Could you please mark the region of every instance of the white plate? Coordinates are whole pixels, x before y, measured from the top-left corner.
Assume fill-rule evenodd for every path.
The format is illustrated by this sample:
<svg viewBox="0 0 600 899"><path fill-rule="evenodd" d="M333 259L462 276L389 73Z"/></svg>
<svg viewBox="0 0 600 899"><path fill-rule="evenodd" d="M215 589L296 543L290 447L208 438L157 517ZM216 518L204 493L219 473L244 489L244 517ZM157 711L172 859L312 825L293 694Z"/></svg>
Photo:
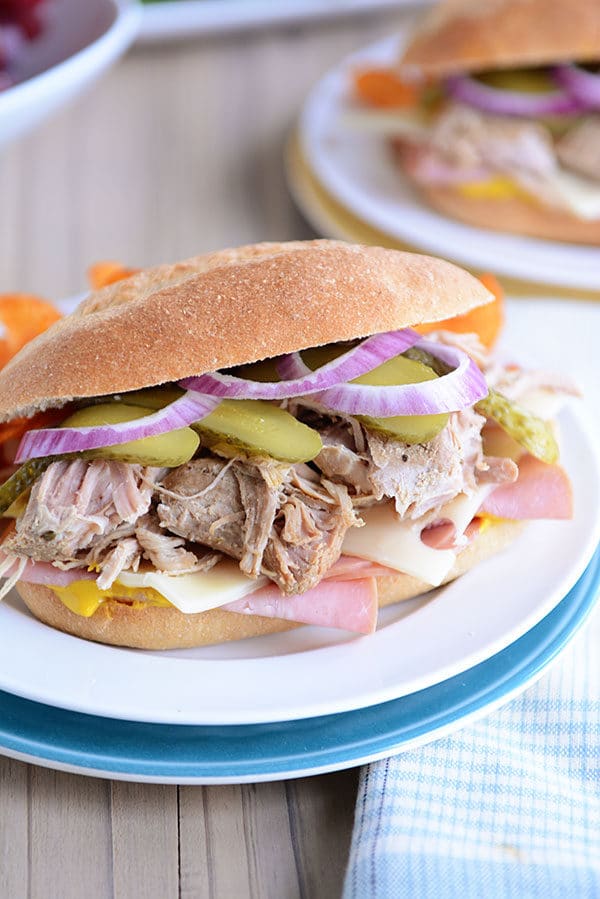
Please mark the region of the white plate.
<svg viewBox="0 0 600 899"><path fill-rule="evenodd" d="M519 358L547 366L561 357L589 394L593 406L569 409L563 417L563 458L574 484L576 516L574 522L537 522L511 548L425 600L403 603L383 611L379 631L371 637L358 639L326 629L304 627L288 633L196 650L156 653L106 647L70 637L37 622L14 596L0 606L0 689L47 704L103 716L138 721L199 724L239 724L291 720L346 711L380 703L431 686L486 659L528 631L562 599L583 571L600 538L600 481L597 434L594 428L600 407L597 397L598 364L593 345L600 326L600 307L593 304L562 302L546 303L518 301L511 305L505 342Z"/></svg>
<svg viewBox="0 0 600 899"><path fill-rule="evenodd" d="M373 45L347 58L321 80L308 97L300 119L300 137L303 151L311 168L325 188L354 214L370 225L397 239L428 252L458 261L466 265L526 280L582 289L597 289L600 282L600 253L597 248L547 241L483 230L453 221L427 207L404 179L387 146L385 139L379 135L353 130L344 123L341 114L347 106L352 70L358 64L390 65L398 58L400 37L395 37Z"/></svg>
<svg viewBox="0 0 600 899"><path fill-rule="evenodd" d="M77 95L119 57L135 37L139 20L139 9L127 0L53 0L48 5L48 23L41 36L24 47L15 72L19 83L0 93L0 146L23 134Z"/></svg>
<svg viewBox="0 0 600 899"><path fill-rule="evenodd" d="M28 762L74 773L131 781L191 784L222 784L280 780L345 769L410 750L447 735L495 710L536 681L559 656L576 631L585 622L597 599L600 582L600 559L597 553L583 576L562 602L532 630L501 652L461 675L399 700L338 715L282 723L235 726L180 726L137 723L82 715L34 703L0 692L0 753ZM589 643L597 633L597 629L587 637Z"/></svg>
<svg viewBox="0 0 600 899"><path fill-rule="evenodd" d="M166 0L145 5L140 36L140 41L153 42L262 26L288 23L311 19L326 18L389 7L409 7L423 4L423 0L330 0L326 3L321 0L255 0Z"/></svg>

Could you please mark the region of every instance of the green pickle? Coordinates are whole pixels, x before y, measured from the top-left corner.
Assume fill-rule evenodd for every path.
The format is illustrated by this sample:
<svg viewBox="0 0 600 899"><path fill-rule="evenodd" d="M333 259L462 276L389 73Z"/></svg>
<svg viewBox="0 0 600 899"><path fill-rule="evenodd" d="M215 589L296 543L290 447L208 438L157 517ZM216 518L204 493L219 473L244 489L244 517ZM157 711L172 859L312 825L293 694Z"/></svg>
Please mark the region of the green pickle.
<svg viewBox="0 0 600 899"><path fill-rule="evenodd" d="M267 401L253 400L224 400L213 412L192 426L201 436L203 444L217 447L226 444L252 455L267 455L278 460L292 463L309 461L315 458L322 448L322 441L317 431L300 422L283 409Z"/></svg>
<svg viewBox="0 0 600 899"><path fill-rule="evenodd" d="M379 418L361 415L355 416L368 428L389 435L407 444L416 444L430 441L447 425L449 415L446 413L427 415L398 416ZM393 386L425 382L439 377L431 367L422 362L409 359L402 355L394 357L371 371L355 379L350 383L378 386ZM303 357L309 367L315 368L325 364L340 355L340 349L335 347L323 347L303 353Z"/></svg>
<svg viewBox="0 0 600 899"><path fill-rule="evenodd" d="M96 458L163 467L177 467L190 460L199 446L199 436L190 428L185 427L155 436L139 439L116 445L103 447L90 451L86 456ZM114 402L107 402L79 409L62 423L62 427L85 427L114 424L138 419L153 413L153 408Z"/></svg>
<svg viewBox="0 0 600 899"><path fill-rule="evenodd" d="M147 410L151 410L156 411L162 408L180 398L186 392L175 385L164 385L157 387L153 387L131 392L116 395L112 398L114 402L125 404L128 406L138 406L143 407Z"/></svg>
<svg viewBox="0 0 600 899"><path fill-rule="evenodd" d="M477 73L474 78L488 86L496 89L520 92L542 94L556 91L556 85L551 76L549 70L541 68L522 68L520 69L500 69Z"/></svg>
<svg viewBox="0 0 600 899"><path fill-rule="evenodd" d="M475 406L476 411L490 419L494 420L497 424L529 453L545 463L552 464L558 461L559 455L559 448L550 423L522 408L497 391L490 389L488 396L478 402Z"/></svg>
<svg viewBox="0 0 600 899"><path fill-rule="evenodd" d="M494 421L511 437L529 453L545 463L552 464L559 460L559 448L551 424L519 406L501 393L490 388L487 396L473 405L476 412ZM440 375L450 370L448 366L425 351L412 348L406 352L413 358L430 363Z"/></svg>
<svg viewBox="0 0 600 899"><path fill-rule="evenodd" d="M281 461L293 463L310 461L316 457L322 448L322 441L317 431L300 422L283 409L267 401L255 400L223 400L217 408L206 417L190 426L199 434L203 445L209 446L227 456L227 448L250 455L268 456ZM123 395L122 399L129 403L142 403L156 410L176 399L184 392L175 387L158 387Z"/></svg>
<svg viewBox="0 0 600 899"><path fill-rule="evenodd" d="M4 514L22 494L26 492L44 471L55 461L65 457L57 456L49 456L36 459L30 460L21 465L11 477L0 486L0 516Z"/></svg>

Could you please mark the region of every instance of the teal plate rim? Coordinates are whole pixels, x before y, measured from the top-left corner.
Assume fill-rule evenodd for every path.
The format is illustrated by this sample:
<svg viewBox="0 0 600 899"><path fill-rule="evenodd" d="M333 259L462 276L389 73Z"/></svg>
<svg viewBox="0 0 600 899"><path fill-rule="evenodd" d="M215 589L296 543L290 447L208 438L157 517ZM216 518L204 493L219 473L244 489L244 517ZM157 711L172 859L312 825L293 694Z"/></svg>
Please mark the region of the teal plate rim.
<svg viewBox="0 0 600 899"><path fill-rule="evenodd" d="M55 768L99 777L167 783L235 783L285 779L347 768L409 749L437 738L503 704L533 682L560 653L591 613L600 590L600 549L598 549L582 576L557 607L530 631L503 650L469 670L417 693L365 709L297 721L268 724L215 726L149 724L97 717L40 704L0 691L0 754Z"/></svg>

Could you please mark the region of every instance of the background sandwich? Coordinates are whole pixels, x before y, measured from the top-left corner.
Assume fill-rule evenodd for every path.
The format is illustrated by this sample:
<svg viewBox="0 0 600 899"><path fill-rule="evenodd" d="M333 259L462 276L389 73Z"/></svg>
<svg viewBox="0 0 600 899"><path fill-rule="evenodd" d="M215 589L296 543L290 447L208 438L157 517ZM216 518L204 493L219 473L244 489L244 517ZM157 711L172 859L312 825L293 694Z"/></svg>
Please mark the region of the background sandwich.
<svg viewBox="0 0 600 899"><path fill-rule="evenodd" d="M434 8L424 19L405 48L397 73L360 72L357 77L358 94L368 105L387 106L392 116L378 118L393 142L399 165L432 206L451 216L482 227L565 241L600 244L600 5L592 0L502 0L493 3L476 0L449 0Z"/></svg>
<svg viewBox="0 0 600 899"><path fill-rule="evenodd" d="M109 643L150 648L191 646L274 632L307 622L367 633L375 628L378 606L411 597L451 579L513 539L525 518L571 516L571 494L551 426L530 410L552 415L568 384L494 362L476 337L456 334L457 314L466 328L477 322L477 308L494 300L481 282L449 263L423 256L325 241L252 245L145 271L93 293L77 310L27 346L0 374L0 416L6 421L26 417L16 462L20 467L0 489L0 509L13 519L4 534L0 572L40 620L73 634ZM409 326L422 324L431 332L426 339Z"/></svg>

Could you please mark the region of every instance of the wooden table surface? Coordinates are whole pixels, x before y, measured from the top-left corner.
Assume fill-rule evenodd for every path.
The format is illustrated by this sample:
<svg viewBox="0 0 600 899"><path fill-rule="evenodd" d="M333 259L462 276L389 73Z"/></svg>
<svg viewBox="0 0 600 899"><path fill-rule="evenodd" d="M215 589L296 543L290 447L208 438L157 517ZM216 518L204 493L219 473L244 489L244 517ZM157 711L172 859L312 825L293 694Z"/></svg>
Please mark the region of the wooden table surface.
<svg viewBox="0 0 600 899"><path fill-rule="evenodd" d="M303 98L318 77L347 52L395 30L402 14L387 13L135 49L76 104L0 155L0 291L18 289L57 298L85 290L85 267L95 259L118 259L135 266L171 261L208 250L262 240L287 240L314 236L294 208L285 187L282 162L283 142ZM65 899L203 897L253 897L283 899L340 895L352 824L357 774L353 771L281 783L223 787L157 786L110 782L61 773L0 758L0 899Z"/></svg>

